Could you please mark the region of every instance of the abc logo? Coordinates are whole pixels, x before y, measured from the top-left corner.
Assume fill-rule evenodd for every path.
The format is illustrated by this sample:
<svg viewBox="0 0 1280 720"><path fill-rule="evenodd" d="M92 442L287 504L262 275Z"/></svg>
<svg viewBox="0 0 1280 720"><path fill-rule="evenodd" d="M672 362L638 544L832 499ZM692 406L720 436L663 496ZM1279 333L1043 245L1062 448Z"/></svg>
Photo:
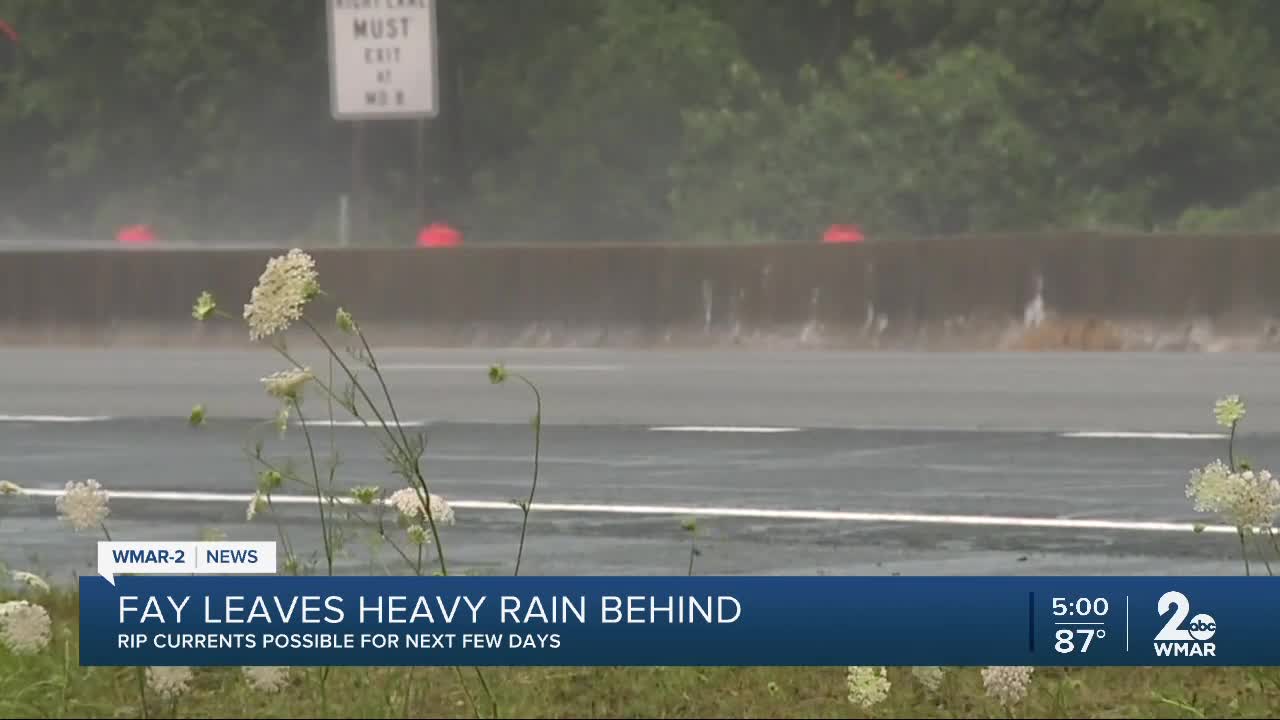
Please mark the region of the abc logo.
<svg viewBox="0 0 1280 720"><path fill-rule="evenodd" d="M1191 636L1195 641L1206 641L1212 638L1216 632L1216 623L1213 617L1207 614L1202 613L1193 617L1188 625L1188 629Z"/></svg>

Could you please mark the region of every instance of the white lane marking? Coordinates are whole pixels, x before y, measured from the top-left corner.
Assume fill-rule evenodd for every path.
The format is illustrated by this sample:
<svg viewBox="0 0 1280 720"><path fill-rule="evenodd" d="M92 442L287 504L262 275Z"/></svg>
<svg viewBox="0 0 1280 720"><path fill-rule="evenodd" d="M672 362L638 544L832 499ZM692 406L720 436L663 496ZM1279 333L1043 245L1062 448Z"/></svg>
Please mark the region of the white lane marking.
<svg viewBox="0 0 1280 720"><path fill-rule="evenodd" d="M1179 440L1227 439L1228 435L1223 433L1196 433L1174 432L1123 432L1101 431L1063 432L1059 437L1070 438L1113 439L1144 439Z"/></svg>
<svg viewBox="0 0 1280 720"><path fill-rule="evenodd" d="M590 514L660 515L788 520L810 520L870 523L943 525L1053 529L1132 531L1170 533L1192 533L1197 527L1190 523L1126 520L1080 519L1067 518L872 512L678 506L563 503L534 503L533 511ZM108 491L110 499L177 502L246 503L252 498L251 494L178 491ZM495 510L519 510L511 501L450 500L448 504L458 509ZM273 494L273 503L305 505L317 502L314 496ZM23 489L27 496L55 498L63 494L63 490ZM1207 533L1236 534L1235 527L1220 525L1204 525L1201 531ZM351 497L338 497L337 502L347 504L355 502Z"/></svg>
<svg viewBox="0 0 1280 720"><path fill-rule="evenodd" d="M507 369L514 372L530 373L535 372L618 372L625 368L621 365L599 364L545 364L541 365L506 365ZM486 364L449 364L427 363L386 363L379 366L381 370L394 371L454 371L487 372L492 365Z"/></svg>
<svg viewBox="0 0 1280 720"><path fill-rule="evenodd" d="M110 416L72 416L50 415L0 415L0 422L41 423L74 423L97 422L111 420Z"/></svg>
<svg viewBox="0 0 1280 720"><path fill-rule="evenodd" d="M376 419L370 420L366 423L358 420L333 420L321 419L319 420L308 420L307 425L315 427L358 428L363 428L367 425L374 428L381 428ZM406 428L415 427L424 427L428 423L425 421L413 420L415 421L401 421L400 425ZM302 424L294 422L295 427Z"/></svg>
<svg viewBox="0 0 1280 720"><path fill-rule="evenodd" d="M657 426L648 428L653 432L692 432L715 433L777 433L798 432L801 428L789 427L764 427L742 426Z"/></svg>

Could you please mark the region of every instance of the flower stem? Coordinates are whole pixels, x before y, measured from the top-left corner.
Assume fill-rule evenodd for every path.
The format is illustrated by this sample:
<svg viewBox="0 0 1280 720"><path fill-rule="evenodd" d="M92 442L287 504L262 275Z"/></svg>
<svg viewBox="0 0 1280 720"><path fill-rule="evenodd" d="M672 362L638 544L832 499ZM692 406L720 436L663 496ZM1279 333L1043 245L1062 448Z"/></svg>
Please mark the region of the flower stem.
<svg viewBox="0 0 1280 720"><path fill-rule="evenodd" d="M442 575L448 575L442 544L430 504L430 491L425 479L422 475L417 457L409 455L410 443L399 418L391 393L376 359L376 355L361 329L357 326L356 331L366 355L371 370L374 374L382 390L395 426L400 436L401 445L404 449L404 461L407 466L411 461L413 474L420 484L423 495L423 506L429 523L440 564ZM372 400L365 399L372 405Z"/></svg>
<svg viewBox="0 0 1280 720"><path fill-rule="evenodd" d="M385 431L391 434L389 426L363 385L357 378L354 373L337 352L328 340L310 320L304 317L302 321L317 337L348 378L359 392L369 406L379 423ZM290 357L285 355L292 362L297 363Z"/></svg>
<svg viewBox="0 0 1280 720"><path fill-rule="evenodd" d="M382 428L399 452L406 466L412 463L412 474L417 481L423 494L422 501L435 544L442 575L448 576L447 565L435 520L431 511L429 500L430 495L428 486L422 474L416 458L411 457L407 439L402 426L397 422L400 439L397 438L365 388L328 340L310 320L304 317L302 321L313 333L347 376L353 386L361 395L369 406ZM278 351L297 366L298 362L277 346ZM375 374L385 389L385 382L380 372L375 369ZM376 361L371 359L371 365L376 366Z"/></svg>
<svg viewBox="0 0 1280 720"><path fill-rule="evenodd" d="M320 680L321 717L328 717L327 687L327 681L330 668L327 666L321 669Z"/></svg>
<svg viewBox="0 0 1280 720"><path fill-rule="evenodd" d="M266 501L281 544L284 550L286 558L293 558L293 553L288 538L287 533L276 512L275 512L271 494L267 493L264 497ZM250 460L250 472L254 475L254 463L256 462L268 470L276 472L285 477L286 473L282 472L274 465L259 454L255 454L245 450L246 457Z"/></svg>
<svg viewBox="0 0 1280 720"><path fill-rule="evenodd" d="M1240 543L1242 550L1242 555L1246 573L1246 577L1251 575L1248 555L1243 528L1238 527L1237 530Z"/></svg>
<svg viewBox="0 0 1280 720"><path fill-rule="evenodd" d="M423 494L420 498L434 542L442 576L448 576L448 571L443 549L436 521L431 509L430 494L420 470L415 460L413 471L420 487L415 489Z"/></svg>
<svg viewBox="0 0 1280 720"><path fill-rule="evenodd" d="M484 675L479 667L473 667L473 668L492 706L492 717L496 719L500 716L499 707L497 700L493 694L486 680Z"/></svg>
<svg viewBox="0 0 1280 720"><path fill-rule="evenodd" d="M1261 548L1259 552L1264 564L1264 566L1267 572L1268 576L1274 576L1265 548ZM1268 534L1271 538L1273 546L1275 542L1274 537L1272 534L1272 528L1267 528Z"/></svg>
<svg viewBox="0 0 1280 720"><path fill-rule="evenodd" d="M472 694L467 686L460 667L454 665L453 669L455 672L461 688L468 703L477 719L481 718L481 714Z"/></svg>
<svg viewBox="0 0 1280 720"><path fill-rule="evenodd" d="M409 568L413 568L415 564L411 559L396 542L388 536L382 528L379 528L379 534L401 557ZM416 574L421 575L420 568Z"/></svg>
<svg viewBox="0 0 1280 720"><path fill-rule="evenodd" d="M333 399L331 395L326 395L329 425L329 483L326 490L329 495L333 494L338 462L338 457L336 447L336 435ZM329 360L328 382L332 387L333 369L332 356Z"/></svg>
<svg viewBox="0 0 1280 720"><path fill-rule="evenodd" d="M523 518L514 574L518 576L520 569L526 538L529 517L537 487L540 463L540 442L542 422L542 401L540 393L536 385L523 375L518 373L511 374L526 384L534 393L536 404L536 412L534 420L534 449L533 474L530 492L526 503L522 506Z"/></svg>
<svg viewBox="0 0 1280 720"><path fill-rule="evenodd" d="M429 487L422 473L418 458L411 454L408 440L397 414L388 388L365 337L360 333L361 340L370 358L370 364L384 392L400 437L397 439L365 388L328 340L310 320L304 317L302 321L313 333L344 372L353 386L362 396L394 447L398 449L406 467L411 465L412 474L422 493L421 502L430 527L442 576L448 576L448 568L436 521L431 508ZM493 698L481 670L476 666L475 671L493 704L496 713L498 704ZM278 351L297 366L297 362L281 348L277 347ZM479 718L479 712L472 699L472 706ZM462 671L455 667L460 679ZM327 392L332 396L332 389L328 388ZM463 683L464 691L471 697ZM314 464L314 452L312 458Z"/></svg>
<svg viewBox="0 0 1280 720"><path fill-rule="evenodd" d="M1231 422L1228 446L1229 464L1232 472L1238 472L1234 458L1234 443L1238 421L1238 420Z"/></svg>
<svg viewBox="0 0 1280 720"><path fill-rule="evenodd" d="M388 408L392 416L393 421L400 434L402 442L407 448L408 441L401 423L388 387L378 365L375 354L362 331L357 327L356 332L361 342L369 361L369 365L378 380L384 396L388 404Z"/></svg>
<svg viewBox="0 0 1280 720"><path fill-rule="evenodd" d="M285 553L285 558L292 558L293 554L288 539L287 535L279 518L275 512L270 493L266 497L268 508L271 513L273 522L276 526L278 535Z"/></svg>
<svg viewBox="0 0 1280 720"><path fill-rule="evenodd" d="M403 717L407 719L411 716L409 713L410 709L412 692L414 687L413 682L413 675L416 669L415 667L409 667L406 673L405 692L405 699L403 709Z"/></svg>
<svg viewBox="0 0 1280 720"><path fill-rule="evenodd" d="M144 720L149 717L149 711L146 696L146 688L145 671L143 667L139 666L135 668L138 682L142 712Z"/></svg>
<svg viewBox="0 0 1280 720"><path fill-rule="evenodd" d="M694 560L696 555L696 536L691 533L690 540L690 550L688 570L688 576L693 577Z"/></svg>
<svg viewBox="0 0 1280 720"><path fill-rule="evenodd" d="M314 448L307 424L299 403L296 399L291 402L298 415L299 421L307 444L309 457L313 471L314 486L320 518L327 565L328 575L333 576L333 552L324 507L324 503L320 486L319 472Z"/></svg>

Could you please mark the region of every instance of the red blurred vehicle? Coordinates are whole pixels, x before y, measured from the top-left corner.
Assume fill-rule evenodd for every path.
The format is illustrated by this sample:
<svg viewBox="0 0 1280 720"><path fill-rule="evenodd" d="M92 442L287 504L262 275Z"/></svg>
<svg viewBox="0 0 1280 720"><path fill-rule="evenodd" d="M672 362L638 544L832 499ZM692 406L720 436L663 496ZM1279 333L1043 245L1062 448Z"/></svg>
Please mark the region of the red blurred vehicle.
<svg viewBox="0 0 1280 720"><path fill-rule="evenodd" d="M156 237L150 226L143 224L138 224L120 228L117 233L117 242L126 245L148 245L155 242Z"/></svg>
<svg viewBox="0 0 1280 720"><path fill-rule="evenodd" d="M462 243L462 234L454 228L444 223L434 223L423 228L420 232L417 239L417 246L426 248L455 247Z"/></svg>
<svg viewBox="0 0 1280 720"><path fill-rule="evenodd" d="M850 243L860 243L864 241L865 237L860 228L856 225L840 224L832 224L825 232L823 236L823 243L829 244Z"/></svg>

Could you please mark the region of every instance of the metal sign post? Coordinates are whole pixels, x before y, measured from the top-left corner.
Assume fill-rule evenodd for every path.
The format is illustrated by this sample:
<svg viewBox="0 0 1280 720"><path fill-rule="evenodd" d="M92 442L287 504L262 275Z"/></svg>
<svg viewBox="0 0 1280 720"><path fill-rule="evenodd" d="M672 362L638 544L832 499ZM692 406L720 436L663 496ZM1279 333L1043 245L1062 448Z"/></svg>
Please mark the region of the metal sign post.
<svg viewBox="0 0 1280 720"><path fill-rule="evenodd" d="M328 22L331 100L331 111L335 120L353 122L351 210L352 232L357 239L365 231L364 220L367 216L364 191L365 121L381 119L415 119L419 124L415 140L417 188L425 188L424 167L420 137L425 119L437 116L439 111L438 58L436 0L326 0Z"/></svg>

